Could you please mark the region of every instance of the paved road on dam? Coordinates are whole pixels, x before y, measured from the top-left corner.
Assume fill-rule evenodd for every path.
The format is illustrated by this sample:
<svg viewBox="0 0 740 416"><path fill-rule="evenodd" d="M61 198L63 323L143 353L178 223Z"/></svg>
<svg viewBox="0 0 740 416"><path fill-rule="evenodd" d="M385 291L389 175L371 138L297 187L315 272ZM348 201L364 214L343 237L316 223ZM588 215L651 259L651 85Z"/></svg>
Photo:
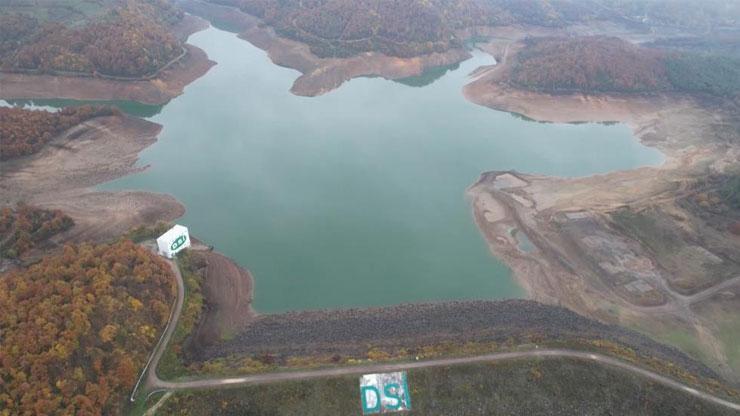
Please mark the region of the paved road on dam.
<svg viewBox="0 0 740 416"><path fill-rule="evenodd" d="M566 358L593 361L640 376L662 385L683 391L687 394L727 408L740 411L740 404L732 402L699 390L668 377L615 358L595 353L564 349L538 349L525 351L494 353L468 357L446 358L411 362L383 363L299 371L279 372L232 377L208 378L180 381L170 381L162 380L157 376L156 369L177 325L184 301L185 292L183 278L175 262L169 261L175 275L178 288L177 295L170 319L162 335L140 377L131 395L131 400L134 401L142 380L144 380L143 390L148 394L160 391L168 391L241 386L262 384L348 375L396 371L469 364L498 362L512 360L535 358Z"/></svg>

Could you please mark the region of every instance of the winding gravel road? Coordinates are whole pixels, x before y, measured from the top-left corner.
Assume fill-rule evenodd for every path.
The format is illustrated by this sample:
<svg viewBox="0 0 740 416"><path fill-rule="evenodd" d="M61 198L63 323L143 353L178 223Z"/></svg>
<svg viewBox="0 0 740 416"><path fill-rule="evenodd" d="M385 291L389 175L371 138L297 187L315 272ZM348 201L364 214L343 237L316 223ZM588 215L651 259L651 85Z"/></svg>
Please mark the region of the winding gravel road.
<svg viewBox="0 0 740 416"><path fill-rule="evenodd" d="M156 373L159 362L176 328L182 309L184 301L185 291L184 282L179 268L175 262L171 260L167 260L175 276L177 284L177 295L167 324L163 333L153 351L133 389L129 401L134 402L143 379L145 391L153 392L162 389L157 387L162 381Z"/></svg>
<svg viewBox="0 0 740 416"><path fill-rule="evenodd" d="M176 277L178 288L178 295L168 324L131 394L131 402L135 399L141 380L145 380L143 389L149 395L161 391L172 391L194 389L242 386L348 375L409 370L434 367L481 363L487 363L530 358L567 358L593 361L641 376L659 384L679 390L700 399L731 409L740 411L740 404L732 402L694 388L670 378L626 362L607 356L595 353L564 349L537 349L529 351L495 353L476 356L381 364L372 364L311 370L267 373L237 377L215 378L206 378L182 381L166 381L159 378L156 373L156 369L177 325L184 301L184 283L179 269L173 261L169 261Z"/></svg>

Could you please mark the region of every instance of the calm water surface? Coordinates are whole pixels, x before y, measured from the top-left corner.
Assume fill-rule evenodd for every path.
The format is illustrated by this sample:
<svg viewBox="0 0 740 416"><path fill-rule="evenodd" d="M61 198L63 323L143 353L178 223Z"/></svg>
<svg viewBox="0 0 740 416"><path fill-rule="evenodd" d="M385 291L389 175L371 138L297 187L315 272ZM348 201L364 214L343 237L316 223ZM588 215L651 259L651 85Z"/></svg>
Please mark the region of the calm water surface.
<svg viewBox="0 0 740 416"><path fill-rule="evenodd" d="M288 90L299 72L273 65L263 51L229 33L212 28L192 36L190 42L204 49L218 65L186 89L186 93L163 107L127 108L164 126L159 142L143 152L140 164L152 166L146 171L105 185L104 189L141 189L172 194L188 208L181 221L195 234L251 270L256 280L255 307L263 313L300 309L380 305L446 299L496 299L522 296L522 290L512 281L509 270L491 254L474 224L464 193L483 171L505 169L553 175L578 176L661 163L661 154L638 143L624 125L536 123L468 103L460 93L472 69L494 62L489 56L475 51L474 57L425 87L423 78L400 83L374 78L357 79L322 97L309 98L293 96Z"/></svg>

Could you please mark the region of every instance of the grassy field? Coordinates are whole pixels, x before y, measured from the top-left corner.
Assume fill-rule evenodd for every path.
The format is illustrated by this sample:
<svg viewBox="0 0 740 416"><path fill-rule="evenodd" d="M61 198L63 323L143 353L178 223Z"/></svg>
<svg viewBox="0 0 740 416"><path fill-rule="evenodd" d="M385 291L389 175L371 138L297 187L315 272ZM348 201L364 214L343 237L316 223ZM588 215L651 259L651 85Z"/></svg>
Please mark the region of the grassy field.
<svg viewBox="0 0 740 416"><path fill-rule="evenodd" d="M611 218L616 224L620 228L629 236L643 243L653 250L657 255L664 256L670 255L674 253L684 245L675 227L666 225L664 220L654 211L637 212L627 209L621 209L612 213Z"/></svg>
<svg viewBox="0 0 740 416"><path fill-rule="evenodd" d="M740 306L740 299L737 298L740 294L740 290L735 290L733 296L728 296L734 292L729 291L719 295L712 299L711 302L706 302L696 307L697 312L706 322L711 322L715 329L717 335L717 339L723 352L727 359L727 364L736 372L740 372L740 323L737 318L737 311Z"/></svg>
<svg viewBox="0 0 740 416"><path fill-rule="evenodd" d="M514 361L492 365L474 365L413 371L409 373L409 385L413 410L404 414L417 415L594 415L731 415L730 411L699 401L678 391L659 386L627 373L588 362L564 359ZM302 415L361 415L358 377L354 376L299 382L294 382L235 389L192 392L175 394L159 411L158 415Z"/></svg>
<svg viewBox="0 0 740 416"><path fill-rule="evenodd" d="M708 357L696 338L695 334L691 333L684 329L673 329L666 332L659 337L670 345L673 345L697 359L706 361Z"/></svg>
<svg viewBox="0 0 740 416"><path fill-rule="evenodd" d="M725 353L727 354L729 365L736 371L740 371L740 324L735 320L728 320L720 324L720 339L722 342L725 349Z"/></svg>

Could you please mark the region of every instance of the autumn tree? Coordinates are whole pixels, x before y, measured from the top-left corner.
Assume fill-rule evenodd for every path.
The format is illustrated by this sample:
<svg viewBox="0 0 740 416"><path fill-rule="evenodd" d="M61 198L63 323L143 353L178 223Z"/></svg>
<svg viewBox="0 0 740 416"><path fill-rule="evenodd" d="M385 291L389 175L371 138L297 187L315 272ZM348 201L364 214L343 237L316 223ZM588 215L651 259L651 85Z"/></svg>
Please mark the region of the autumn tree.
<svg viewBox="0 0 740 416"><path fill-rule="evenodd" d="M86 244L65 246L59 254L47 257L27 269L8 273L0 277L0 362L0 413L58 415L115 415L121 413L125 400L167 319L161 311L154 313L145 305L161 303L171 305L175 292L174 277L168 264L148 250L126 239L113 244L94 245Z"/></svg>
<svg viewBox="0 0 740 416"><path fill-rule="evenodd" d="M61 211L43 209L20 203L14 208L8 206L0 208L0 256L8 258L18 258L29 250L53 236L72 227L74 223L72 219Z"/></svg>
<svg viewBox="0 0 740 416"><path fill-rule="evenodd" d="M67 107L57 112L16 108L0 107L0 160L7 160L37 152L56 135L91 118L103 116L117 115L121 114L117 109L107 106L87 106Z"/></svg>
<svg viewBox="0 0 740 416"><path fill-rule="evenodd" d="M116 76L138 77L153 73L182 53L182 44L172 33L171 26L179 21L184 13L165 0L128 0L113 3L118 5L102 17L81 26L69 27L57 22L39 22L35 19L21 15L0 15L0 65L6 69L36 70L44 72L62 71L93 74L97 73Z"/></svg>
<svg viewBox="0 0 740 416"><path fill-rule="evenodd" d="M463 46L462 41L457 35L457 30L488 25L532 24L546 26L562 26L593 17L593 8L577 4L559 4L557 8L545 0L368 0L364 1L344 0L206 0L213 3L230 5L261 18L283 36L303 42L309 45L313 53L319 56L349 56L370 51L394 56L409 57Z"/></svg>
<svg viewBox="0 0 740 416"><path fill-rule="evenodd" d="M511 78L512 82L523 87L550 92L570 92L574 91L589 92L644 92L669 90L671 86L667 76L663 53L656 50L641 48L621 39L608 37L576 37L574 38L531 38L526 40L524 49L515 56Z"/></svg>

